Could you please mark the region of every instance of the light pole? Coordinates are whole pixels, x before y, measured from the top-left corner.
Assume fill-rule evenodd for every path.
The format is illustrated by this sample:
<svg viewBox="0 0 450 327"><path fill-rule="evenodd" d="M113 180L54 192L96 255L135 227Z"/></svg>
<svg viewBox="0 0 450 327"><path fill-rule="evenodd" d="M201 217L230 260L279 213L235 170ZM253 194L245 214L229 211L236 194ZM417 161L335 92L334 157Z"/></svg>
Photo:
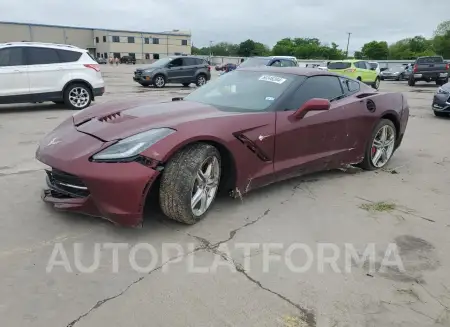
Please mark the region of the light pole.
<svg viewBox="0 0 450 327"><path fill-rule="evenodd" d="M347 32L348 36L348 39L346 51L346 58L348 58L348 54L349 46L350 38L352 33L351 32Z"/></svg>

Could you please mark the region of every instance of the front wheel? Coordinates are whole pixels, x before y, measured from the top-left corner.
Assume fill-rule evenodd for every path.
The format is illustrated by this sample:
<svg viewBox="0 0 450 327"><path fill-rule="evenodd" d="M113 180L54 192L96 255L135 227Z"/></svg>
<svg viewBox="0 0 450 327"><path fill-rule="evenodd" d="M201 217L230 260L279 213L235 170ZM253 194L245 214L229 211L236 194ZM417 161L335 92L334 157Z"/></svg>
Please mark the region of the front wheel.
<svg viewBox="0 0 450 327"><path fill-rule="evenodd" d="M383 167L388 163L391 158L393 154L395 149L396 133L396 129L394 125L390 120L386 119L382 119L376 126L373 131L372 135L366 147L364 159L360 165L362 169L369 170L375 170L379 169Z"/></svg>
<svg viewBox="0 0 450 327"><path fill-rule="evenodd" d="M153 83L156 88L163 88L165 86L166 82L165 77L162 75L156 75L154 78Z"/></svg>
<svg viewBox="0 0 450 327"><path fill-rule="evenodd" d="M198 143L187 147L175 154L166 166L162 176L159 196L161 209L166 216L174 220L187 224L194 224L203 218L207 213L213 203L218 192L221 173L221 159L220 154L215 147L204 143Z"/></svg>
<svg viewBox="0 0 450 327"><path fill-rule="evenodd" d="M75 83L75 84L70 85L66 88L64 92L64 97L63 95L65 105L71 109L76 110L81 110L87 108L90 104L92 100L92 96L91 91L86 85L82 84Z"/></svg>

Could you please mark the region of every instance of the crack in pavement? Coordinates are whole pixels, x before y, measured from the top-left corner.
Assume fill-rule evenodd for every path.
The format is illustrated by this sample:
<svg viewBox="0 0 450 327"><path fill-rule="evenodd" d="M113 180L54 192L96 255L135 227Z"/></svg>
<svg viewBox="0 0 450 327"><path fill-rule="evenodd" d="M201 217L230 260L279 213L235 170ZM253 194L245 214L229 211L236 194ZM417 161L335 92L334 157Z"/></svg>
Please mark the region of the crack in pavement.
<svg viewBox="0 0 450 327"><path fill-rule="evenodd" d="M106 303L121 296L127 292L131 287L137 284L153 273L162 269L166 265L172 262L176 259L190 255L203 249L203 247L201 246L185 254L176 256L171 258L159 266L149 271L146 275L142 276L127 286L120 292L112 296L98 301L93 307L83 314L79 316L74 320L69 323L66 327L72 327L76 324L81 320L102 306Z"/></svg>

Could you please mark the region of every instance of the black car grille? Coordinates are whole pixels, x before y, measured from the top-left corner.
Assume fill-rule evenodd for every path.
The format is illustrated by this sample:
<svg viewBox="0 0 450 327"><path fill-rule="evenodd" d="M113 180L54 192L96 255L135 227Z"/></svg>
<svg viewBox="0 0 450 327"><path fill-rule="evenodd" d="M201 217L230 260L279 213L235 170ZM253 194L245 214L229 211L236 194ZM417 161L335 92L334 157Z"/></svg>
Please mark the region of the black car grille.
<svg viewBox="0 0 450 327"><path fill-rule="evenodd" d="M87 197L90 193L84 183L76 176L54 169L50 170L46 170L47 176L47 183L53 193L55 193L61 197L63 196L80 198L81 197Z"/></svg>

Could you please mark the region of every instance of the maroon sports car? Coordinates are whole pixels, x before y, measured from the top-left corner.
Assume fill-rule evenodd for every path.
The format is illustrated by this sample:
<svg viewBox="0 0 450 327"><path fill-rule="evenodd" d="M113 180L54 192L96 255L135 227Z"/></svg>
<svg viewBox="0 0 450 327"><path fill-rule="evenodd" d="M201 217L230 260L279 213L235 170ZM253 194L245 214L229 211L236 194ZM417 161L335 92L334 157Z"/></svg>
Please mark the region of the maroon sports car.
<svg viewBox="0 0 450 327"><path fill-rule="evenodd" d="M36 154L37 159L50 167L47 171L47 187L42 198L57 208L102 217L121 225L140 226L143 219L143 208L150 190L159 193L159 203L164 214L170 218L191 225L206 215L220 189L238 197L252 189L295 176L357 164L368 171L384 167L402 141L408 121L409 108L405 97L399 93L380 93L354 79L315 69L266 67L241 69L226 74L197 89L184 98L175 98L168 102L151 103L147 100L97 105L78 112L64 122L42 140Z"/></svg>

